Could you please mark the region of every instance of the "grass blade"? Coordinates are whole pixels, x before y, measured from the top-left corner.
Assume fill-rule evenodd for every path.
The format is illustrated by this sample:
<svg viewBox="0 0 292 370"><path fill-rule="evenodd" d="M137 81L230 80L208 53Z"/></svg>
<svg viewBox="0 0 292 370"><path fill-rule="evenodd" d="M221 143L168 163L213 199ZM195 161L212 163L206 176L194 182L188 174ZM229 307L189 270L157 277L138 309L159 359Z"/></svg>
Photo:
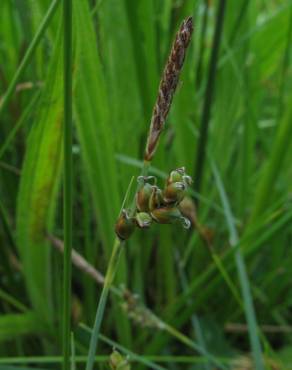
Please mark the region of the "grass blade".
<svg viewBox="0 0 292 370"><path fill-rule="evenodd" d="M235 258L241 287L246 317L249 330L249 334L251 346L254 358L255 366L255 370L264 370L261 346L258 334L258 327L249 282L245 264L240 249L235 252ZM230 235L230 244L233 248L238 244L239 240L236 228L233 221L234 219L226 193L218 170L213 160L211 160L211 164L212 170L222 203L224 209Z"/></svg>
<svg viewBox="0 0 292 370"><path fill-rule="evenodd" d="M72 0L63 0L63 11L64 63L63 69L64 87L64 132L63 136L64 140L64 204L63 218L64 238L64 256L63 263L64 267L63 280L63 315L62 319L63 325L63 370L70 370L70 342L71 302L71 276L72 272L71 261L72 239L72 208L73 198L72 191L73 187L72 183L73 179L72 172Z"/></svg>
<svg viewBox="0 0 292 370"><path fill-rule="evenodd" d="M196 159L195 175L194 175L196 187L195 190L199 192L201 187L205 158L205 153L208 137L208 131L211 109L215 85L216 75L215 76L220 44L221 34L223 29L226 1L224 0L219 0L218 10L216 24L213 41L212 48L212 52L210 57L208 77L207 85L205 95L203 110L201 120L200 131L200 135L197 152Z"/></svg>
<svg viewBox="0 0 292 370"><path fill-rule="evenodd" d="M39 28L35 35L24 56L13 78L10 83L8 88L0 104L0 115L7 105L14 92L17 83L21 75L29 63L35 50L42 39L44 34L46 31L55 13L60 2L59 0L53 0Z"/></svg>
<svg viewBox="0 0 292 370"><path fill-rule="evenodd" d="M17 211L17 245L20 255L27 287L31 302L37 313L44 321L51 321L54 314L51 298L52 294L51 289L50 263L49 259L50 253L45 236L45 231L50 231L52 227L55 198L59 180L61 161L63 108L62 107L62 69L62 57L58 42L50 65L50 69L40 103L39 111L28 138L26 155L23 163L18 196Z"/></svg>
<svg viewBox="0 0 292 370"><path fill-rule="evenodd" d="M0 316L0 341L7 341L18 338L19 336L39 333L43 331L39 321L36 316L32 311L28 311L20 314L8 314Z"/></svg>
<svg viewBox="0 0 292 370"><path fill-rule="evenodd" d="M290 139L292 134L292 109L290 105L283 118L278 129L272 151L258 185L255 197L253 210L249 221L249 225L252 226L263 213L268 206L273 192L274 185L276 181L280 174L280 171L284 163L285 158L291 143Z"/></svg>

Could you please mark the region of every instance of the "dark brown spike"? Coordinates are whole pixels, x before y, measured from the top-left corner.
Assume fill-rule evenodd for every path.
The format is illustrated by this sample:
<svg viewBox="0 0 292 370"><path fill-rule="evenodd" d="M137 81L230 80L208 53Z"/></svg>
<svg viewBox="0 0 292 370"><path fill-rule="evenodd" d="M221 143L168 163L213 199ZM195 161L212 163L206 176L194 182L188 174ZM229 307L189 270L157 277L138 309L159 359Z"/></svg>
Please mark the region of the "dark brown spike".
<svg viewBox="0 0 292 370"><path fill-rule="evenodd" d="M183 21L179 30L176 35L175 39L161 79L158 92L158 96L153 110L149 132L146 147L144 159L147 161L151 161L156 149L161 132L163 129L168 112L169 112L173 97L178 84L180 72L181 72L185 57L186 51L190 41L193 29L193 22L192 17L188 17Z"/></svg>

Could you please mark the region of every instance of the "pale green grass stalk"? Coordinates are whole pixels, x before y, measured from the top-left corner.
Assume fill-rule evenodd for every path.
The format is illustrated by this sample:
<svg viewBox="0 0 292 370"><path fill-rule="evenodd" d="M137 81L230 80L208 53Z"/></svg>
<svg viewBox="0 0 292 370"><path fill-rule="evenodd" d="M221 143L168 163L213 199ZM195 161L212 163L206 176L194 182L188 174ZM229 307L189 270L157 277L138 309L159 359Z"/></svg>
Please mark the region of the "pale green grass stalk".
<svg viewBox="0 0 292 370"><path fill-rule="evenodd" d="M245 264L240 249L235 252L235 259L239 277L243 298L245 311L249 332L250 342L256 370L264 370L262 351L258 331L257 321L252 298L250 286ZM233 217L229 202L218 170L213 160L211 160L211 166L212 170L222 203L224 209L230 235L230 244L233 249L239 242L239 239L236 228L233 221L234 217Z"/></svg>
<svg viewBox="0 0 292 370"><path fill-rule="evenodd" d="M0 115L2 114L14 92L17 83L23 72L30 62L33 55L36 49L43 37L55 13L60 2L59 0L54 0L51 4L39 28L36 33L25 54L14 76L11 81L5 94L0 104Z"/></svg>
<svg viewBox="0 0 292 370"><path fill-rule="evenodd" d="M88 357L86 365L86 370L92 370L94 365L96 349L99 336L100 328L104 313L105 307L107 300L109 291L117 269L120 255L122 249L123 243L116 237L114 244L105 279L97 309L95 320L91 336L89 348Z"/></svg>
<svg viewBox="0 0 292 370"><path fill-rule="evenodd" d="M99 335L101 323L103 318L106 304L109 292L111 288L114 277L118 267L120 255L124 244L125 243L116 237L114 243L111 256L107 270L104 283L101 294L96 313L96 315L89 346L88 358L86 366L86 370L92 370L93 368L95 356ZM148 171L149 166L150 162L144 161L143 167L141 171L141 176L146 176ZM133 200L130 213L133 214L135 210L135 203ZM138 184L137 191L141 185ZM127 197L126 193L125 200Z"/></svg>
<svg viewBox="0 0 292 370"><path fill-rule="evenodd" d="M63 370L70 370L70 340L71 300L71 261L72 239L72 201L73 203L72 186L73 179L72 172L72 0L63 0L64 52L64 212L63 216L64 228L64 264L63 287L63 346Z"/></svg>
<svg viewBox="0 0 292 370"><path fill-rule="evenodd" d="M75 345L74 334L72 331L71 336L71 370L76 370L76 356Z"/></svg>

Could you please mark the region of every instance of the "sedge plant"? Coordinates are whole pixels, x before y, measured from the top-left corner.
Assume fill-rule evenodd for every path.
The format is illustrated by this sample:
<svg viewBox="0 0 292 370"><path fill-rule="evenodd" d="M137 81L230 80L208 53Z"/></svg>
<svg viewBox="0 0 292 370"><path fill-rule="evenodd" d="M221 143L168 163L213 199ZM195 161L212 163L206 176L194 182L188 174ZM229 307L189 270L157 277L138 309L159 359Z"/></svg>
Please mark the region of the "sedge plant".
<svg viewBox="0 0 292 370"><path fill-rule="evenodd" d="M140 178L147 179L148 170L158 146L160 136L165 124L166 119L170 109L174 94L178 84L180 73L182 69L188 45L189 45L193 29L193 22L192 17L188 17L182 23L177 33L159 85L158 94L153 111L148 135L145 150L143 165ZM96 350L100 329L108 296L118 265L121 252L127 236L117 233L113 246L112 251L96 313L93 329L91 336L87 361L86 370L91 370L93 369ZM136 204L134 199L129 212L129 217L133 217L136 210ZM137 187L136 195L142 189L144 182L139 180Z"/></svg>

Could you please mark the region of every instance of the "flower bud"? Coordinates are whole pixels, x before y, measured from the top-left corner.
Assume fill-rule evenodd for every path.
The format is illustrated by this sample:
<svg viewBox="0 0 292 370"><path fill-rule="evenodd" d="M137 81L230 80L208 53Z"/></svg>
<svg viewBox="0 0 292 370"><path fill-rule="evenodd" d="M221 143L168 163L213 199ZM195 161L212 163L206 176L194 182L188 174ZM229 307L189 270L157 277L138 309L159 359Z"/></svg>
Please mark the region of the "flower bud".
<svg viewBox="0 0 292 370"><path fill-rule="evenodd" d="M142 228L146 228L150 227L151 223L152 223L152 219L150 215L151 214L149 214L145 212L138 212L135 217L137 224L138 227Z"/></svg>
<svg viewBox="0 0 292 370"><path fill-rule="evenodd" d="M166 183L168 185L172 183L178 182L182 182L183 181L183 177L185 174L185 168L183 167L176 169L170 172L169 176Z"/></svg>
<svg viewBox="0 0 292 370"><path fill-rule="evenodd" d="M128 213L125 209L123 210L122 210L121 214L116 223L115 227L115 231L120 240L125 240L129 238L133 232L135 228L135 222L133 218L128 215Z"/></svg>
<svg viewBox="0 0 292 370"><path fill-rule="evenodd" d="M129 370L131 369L129 364L126 358L123 357L119 352L114 349L111 355L109 360L110 368L113 370Z"/></svg>
<svg viewBox="0 0 292 370"><path fill-rule="evenodd" d="M192 178L185 173L185 169L186 168L182 167L175 170L171 171L166 183L167 187L170 184L177 182L183 182L187 188L189 186L192 184Z"/></svg>
<svg viewBox="0 0 292 370"><path fill-rule="evenodd" d="M149 201L149 210L151 211L157 208L159 208L164 204L163 200L162 191L157 186L153 186L152 188L152 192Z"/></svg>
<svg viewBox="0 0 292 370"><path fill-rule="evenodd" d="M183 199L185 195L186 191L186 185L182 182L173 182L175 183L170 183L166 188L163 193L163 198L166 204L179 204Z"/></svg>
<svg viewBox="0 0 292 370"><path fill-rule="evenodd" d="M152 176L147 177L139 176L138 178L138 182L142 185L140 190L137 192L136 197L136 205L137 209L141 212L148 212L149 210L149 203L150 197L153 191L153 186L155 185L151 185L148 181L153 179L155 184L156 182L156 178Z"/></svg>
<svg viewBox="0 0 292 370"><path fill-rule="evenodd" d="M181 213L177 207L164 207L162 208L156 209L151 212L151 215L154 220L158 223L163 224L170 224L180 222L183 226L183 227L187 229L189 228L191 224L189 220L187 218L183 217Z"/></svg>

